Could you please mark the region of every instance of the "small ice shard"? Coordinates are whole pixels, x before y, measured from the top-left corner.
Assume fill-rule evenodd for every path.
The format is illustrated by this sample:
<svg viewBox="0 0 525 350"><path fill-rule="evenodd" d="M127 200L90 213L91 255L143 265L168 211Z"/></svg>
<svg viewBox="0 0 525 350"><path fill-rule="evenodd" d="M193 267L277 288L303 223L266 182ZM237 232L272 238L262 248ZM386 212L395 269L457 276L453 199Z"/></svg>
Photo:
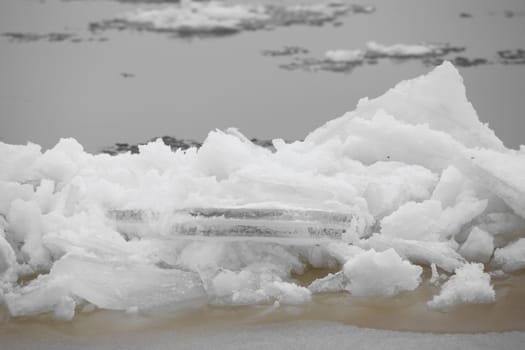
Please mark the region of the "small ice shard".
<svg viewBox="0 0 525 350"><path fill-rule="evenodd" d="M345 276L349 281L348 288L353 295L358 296L392 296L404 291L408 291L416 289L420 284L422 269L420 266L413 265L399 256L393 248L382 252L377 252L371 249L352 258L344 265L343 270Z"/></svg>
<svg viewBox="0 0 525 350"><path fill-rule="evenodd" d="M345 276L342 271L333 274L331 273L324 277L314 280L307 288L313 293L328 293L339 292L344 291L348 289L348 282Z"/></svg>
<svg viewBox="0 0 525 350"><path fill-rule="evenodd" d="M277 301L281 304L301 304L311 301L311 293L308 289L289 282L283 281L277 276L269 274L267 270L257 271L257 273L247 268L238 272L226 270L222 271L212 279L210 293L214 301L219 304L240 305Z"/></svg>
<svg viewBox="0 0 525 350"><path fill-rule="evenodd" d="M509 272L519 270L525 268L525 238L520 238L520 239L502 248L496 249L494 253L494 263L502 268L504 272Z"/></svg>
<svg viewBox="0 0 525 350"><path fill-rule="evenodd" d="M495 293L493 287L490 283L490 275L483 272L483 265L478 263L466 264L462 267L456 269L455 274L443 285L439 294L426 304L431 308L436 309L446 310L462 304L476 304L491 303L495 302Z"/></svg>
<svg viewBox="0 0 525 350"><path fill-rule="evenodd" d="M440 276L437 270L437 268L435 264L433 262L431 265L431 274L430 283L435 284L433 285L438 285L440 281Z"/></svg>
<svg viewBox="0 0 525 350"><path fill-rule="evenodd" d="M459 253L469 261L474 262L487 263L490 259L494 250L493 236L477 227L474 227L471 231L467 239L459 249Z"/></svg>

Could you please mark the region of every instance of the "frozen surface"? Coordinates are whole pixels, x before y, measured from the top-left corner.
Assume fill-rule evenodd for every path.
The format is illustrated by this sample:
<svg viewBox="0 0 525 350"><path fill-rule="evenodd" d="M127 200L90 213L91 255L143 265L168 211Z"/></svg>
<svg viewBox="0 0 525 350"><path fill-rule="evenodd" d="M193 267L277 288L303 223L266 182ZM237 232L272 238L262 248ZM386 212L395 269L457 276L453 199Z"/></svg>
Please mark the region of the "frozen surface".
<svg viewBox="0 0 525 350"><path fill-rule="evenodd" d="M82 307L141 312L175 311L189 306L266 304L279 305L310 303L313 293L340 292L355 296L390 296L424 287L423 266L435 266L432 281L436 284L455 272L428 305L434 308L448 309L464 303L494 302L494 291L487 271L494 267L509 272L524 269L525 203L525 157L523 151L507 150L488 126L480 122L473 106L468 102L462 78L449 62L421 77L400 83L378 98L363 98L354 110L314 130L303 141L291 143L276 139L271 149L254 144L235 128L211 131L201 147L174 151L161 140L138 146L139 153L88 154L75 139L63 139L47 152L35 144L19 145L0 144L0 299L14 316L52 313L56 318L71 319ZM333 273L315 280L299 283L296 278L312 267Z"/></svg>

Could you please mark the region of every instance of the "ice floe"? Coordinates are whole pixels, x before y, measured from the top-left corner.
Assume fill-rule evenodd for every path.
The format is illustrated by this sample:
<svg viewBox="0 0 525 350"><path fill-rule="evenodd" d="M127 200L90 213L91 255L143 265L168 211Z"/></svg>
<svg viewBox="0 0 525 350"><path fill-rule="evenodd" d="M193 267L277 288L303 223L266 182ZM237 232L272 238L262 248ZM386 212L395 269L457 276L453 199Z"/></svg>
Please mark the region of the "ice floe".
<svg viewBox="0 0 525 350"><path fill-rule="evenodd" d="M265 5L229 4L216 1L201 2L184 1L177 5L140 9L119 15L112 19L91 23L90 27L92 31L111 29L134 29L174 33L180 36L215 36L226 35L248 30L268 29L273 27L294 25L298 24L318 26L335 21L348 13L372 13L375 9L371 6L353 5L343 2L325 2L309 4L291 5L285 5L269 4Z"/></svg>
<svg viewBox="0 0 525 350"><path fill-rule="evenodd" d="M444 310L465 303L483 303L495 301L490 279L497 268L499 279L525 267L525 152L508 149L487 125L480 122L472 105L468 102L462 79L455 67L447 62L422 77L400 83L380 97L360 100L355 110L329 122L307 135L304 141L273 140L271 148L254 143L235 129L211 131L204 143L167 145L162 139L131 149L128 144L109 154L88 154L75 139L61 139L54 148L43 151L37 144L17 145L0 143L0 298L13 317L48 313L60 319L70 319L82 308L99 308L132 312L158 312L205 305L286 304L309 303L313 293L338 292L350 295L387 297L416 289L425 279L422 269L428 266L433 271L430 282L443 285L440 293L429 302L429 307ZM333 273L303 286L292 278L311 267L330 269Z"/></svg>
<svg viewBox="0 0 525 350"><path fill-rule="evenodd" d="M326 51L323 59L311 58L309 57L297 59L293 62L281 65L281 68L292 70L300 69L313 71L322 70L341 72L348 72L360 65L365 64L376 64L379 59L399 59L403 60L412 59L418 59L435 65L435 61L441 58L451 53L464 51L466 47L455 46L448 44L430 44L426 43L416 44L401 44L385 45L372 41L365 43L365 49L339 49Z"/></svg>

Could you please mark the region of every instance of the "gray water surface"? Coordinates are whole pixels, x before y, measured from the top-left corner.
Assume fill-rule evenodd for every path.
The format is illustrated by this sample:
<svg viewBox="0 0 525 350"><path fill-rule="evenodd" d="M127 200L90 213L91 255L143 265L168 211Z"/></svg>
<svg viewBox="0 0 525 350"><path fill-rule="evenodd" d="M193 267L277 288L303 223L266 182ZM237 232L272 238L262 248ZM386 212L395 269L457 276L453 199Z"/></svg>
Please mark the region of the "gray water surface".
<svg viewBox="0 0 525 350"><path fill-rule="evenodd" d="M89 32L89 23L110 18L141 5L104 0L66 1L54 0L3 0L0 4L0 32L71 33L78 40L17 42L0 35L0 140L9 143L36 142L46 148L51 147L62 137L76 137L91 153L118 141L133 143L164 135L203 140L211 129L234 126L250 137L300 139L313 129L353 108L360 97L379 95L401 80L415 77L431 69L418 60L404 61L381 60L378 64L358 67L350 73L287 71L278 66L291 61L291 57L264 57L260 51L296 45L309 49L311 57L322 57L326 50L341 48L363 48L367 41L374 40L384 44L430 42L444 42L467 47L465 56L497 60L497 50L525 48L525 2L518 0L442 0L370 0L378 9L374 14L350 14L343 18L343 25L315 27L302 25L242 33L226 37L182 39L163 33L112 30L95 33ZM459 69L464 77L468 96L484 122L488 122L508 147L517 147L525 142L525 98L525 65L494 64ZM460 12L468 12L473 18L460 18ZM515 16L509 17L504 11L514 11Z"/></svg>

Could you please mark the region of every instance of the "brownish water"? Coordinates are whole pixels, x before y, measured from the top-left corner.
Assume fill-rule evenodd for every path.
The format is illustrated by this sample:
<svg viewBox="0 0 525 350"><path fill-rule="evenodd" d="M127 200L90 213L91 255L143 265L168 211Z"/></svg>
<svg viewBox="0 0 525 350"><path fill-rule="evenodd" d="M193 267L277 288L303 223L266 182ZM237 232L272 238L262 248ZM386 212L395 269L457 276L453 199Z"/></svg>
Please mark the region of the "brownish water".
<svg viewBox="0 0 525 350"><path fill-rule="evenodd" d="M88 339L94 336L137 334L175 330L189 332L199 329L212 329L233 328L249 325L264 325L295 321L327 321L369 328L391 330L442 333L464 333L516 331L525 331L525 273L517 273L493 280L497 300L495 304L473 305L464 305L446 312L431 310L425 304L438 292L440 288L428 283L429 270L425 270L424 282L416 291L403 293L394 297L356 297L346 293L329 293L314 295L311 302L303 305L283 305L276 307L271 305L229 306L210 305L172 315L160 314L148 315L99 310L87 313L79 312L73 321L55 321L49 315L27 318L9 318L5 310L0 315L0 339L16 339L30 334L51 337L55 335L70 336L81 339ZM299 284L306 285L319 276L323 276L331 271L320 269L312 269L300 276L292 276Z"/></svg>

